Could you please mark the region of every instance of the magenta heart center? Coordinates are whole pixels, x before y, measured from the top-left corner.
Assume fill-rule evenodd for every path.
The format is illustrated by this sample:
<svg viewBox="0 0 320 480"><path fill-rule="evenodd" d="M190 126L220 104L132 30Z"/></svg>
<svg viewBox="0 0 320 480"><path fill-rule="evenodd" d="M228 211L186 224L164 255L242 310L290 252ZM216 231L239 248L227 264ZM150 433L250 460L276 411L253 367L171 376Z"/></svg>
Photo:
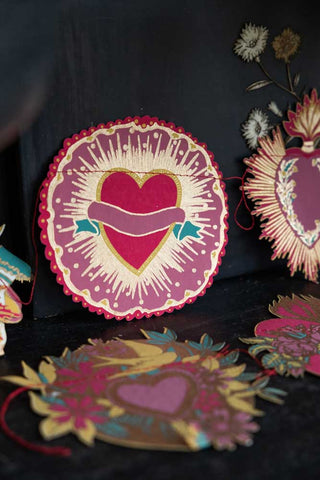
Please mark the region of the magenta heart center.
<svg viewBox="0 0 320 480"><path fill-rule="evenodd" d="M278 172L276 189L279 202L286 219L295 233L306 246L311 247L318 241L320 235L320 204L319 200L320 184L320 151L316 150L311 157L303 152L299 149L295 148L288 151L290 153L281 161Z"/></svg>
<svg viewBox="0 0 320 480"><path fill-rule="evenodd" d="M171 376L160 380L154 384L143 384L139 383L123 384L120 385L117 390L117 397L122 400L127 404L144 409L156 411L162 413L173 414L178 411L185 399L188 389L188 383L185 377L181 376Z"/></svg>
<svg viewBox="0 0 320 480"><path fill-rule="evenodd" d="M160 173L150 173L141 179L135 174L129 172L117 171L108 175L103 182L100 194L100 200L133 213L147 213L154 212L169 207L176 206L178 193L176 182L172 175ZM168 231L168 228L157 232L138 237L127 235L116 231L110 227L104 225L103 227L106 238L110 243L116 254L121 259L127 264L137 270L144 264L155 251L164 238Z"/></svg>

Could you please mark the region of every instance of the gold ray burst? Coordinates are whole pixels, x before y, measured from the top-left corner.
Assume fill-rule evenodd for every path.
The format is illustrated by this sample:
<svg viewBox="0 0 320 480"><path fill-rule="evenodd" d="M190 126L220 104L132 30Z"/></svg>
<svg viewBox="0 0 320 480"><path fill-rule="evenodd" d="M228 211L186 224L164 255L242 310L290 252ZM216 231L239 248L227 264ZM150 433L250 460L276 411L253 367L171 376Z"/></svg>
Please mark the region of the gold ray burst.
<svg viewBox="0 0 320 480"><path fill-rule="evenodd" d="M272 243L272 247L274 251L271 259L282 258L288 257L288 266L292 276L299 270L303 271L306 278L314 282L317 281L318 270L320 263L320 241L319 239L313 244L311 248L302 241L288 222L280 206L276 193L276 180L277 170L286 153L284 141L279 126L272 133L272 137L266 137L259 140L261 148L258 148L257 153L248 158L244 159L244 163L248 166L248 173L253 175L253 178L248 178L244 186L245 194L253 201L255 205L252 213L256 216L260 216L262 233L259 238L266 239Z"/></svg>

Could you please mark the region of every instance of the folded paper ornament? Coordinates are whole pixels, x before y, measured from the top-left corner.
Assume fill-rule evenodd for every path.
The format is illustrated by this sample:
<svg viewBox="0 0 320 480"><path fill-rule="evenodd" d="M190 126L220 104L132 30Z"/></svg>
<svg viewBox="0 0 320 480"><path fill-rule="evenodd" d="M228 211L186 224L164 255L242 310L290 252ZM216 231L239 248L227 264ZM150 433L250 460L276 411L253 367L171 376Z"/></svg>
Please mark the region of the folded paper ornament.
<svg viewBox="0 0 320 480"><path fill-rule="evenodd" d="M248 173L252 174L254 178L248 178L244 186L245 193L255 204L253 214L261 217L262 233L260 237L271 241L274 252L271 259L287 257L291 275L298 270L303 270L305 277L313 282L317 282L320 259L320 209L319 205L320 177L320 149L316 148L315 143L320 136L320 100L314 88L310 96L306 95L302 104L298 103L295 112L288 111L288 121L283 122L283 126L289 137L300 137L303 143L301 147L286 148L279 126L273 132L273 138L267 136L259 140L260 147L257 154L244 161L248 167Z"/></svg>
<svg viewBox="0 0 320 480"><path fill-rule="evenodd" d="M269 311L279 318L268 319L257 324L254 331L256 337L240 339L247 344L251 344L248 351L251 355L256 356L262 354L262 363L265 368L274 368L277 373L282 375L298 377L303 375L305 371L315 375L320 376L320 299L310 296L300 296L292 295L292 297L284 296L286 297L279 296L277 300L269 307Z"/></svg>
<svg viewBox="0 0 320 480"><path fill-rule="evenodd" d="M30 266L10 252L2 245L0 245L0 356L4 355L4 349L7 339L5 324L8 323L19 323L23 317L22 312L22 305L19 297L10 286L16 280L22 282L31 280L31 270ZM0 237L4 230L5 224L0 227Z"/></svg>
<svg viewBox="0 0 320 480"><path fill-rule="evenodd" d="M39 224L41 228L41 241L46 245L45 254L65 293L90 310L109 318L128 319L146 317L172 311L204 294L218 270L227 240L227 201L222 176L213 160L213 154L182 128L151 117L134 117L93 127L65 140L63 148L55 158L42 185Z"/></svg>
<svg viewBox="0 0 320 480"><path fill-rule="evenodd" d="M163 333L142 330L145 339L131 340L116 339L105 342L99 339L93 340L74 351L66 349L61 357L47 357L40 363L38 373L23 363L23 377L9 376L2 379L32 390L38 390L39 394L29 392L32 410L44 417L40 424L40 432L47 441L72 432L85 444L91 446L95 439L132 448L195 451L212 446L220 450L233 450L237 445L250 446L253 442L253 434L260 429L254 418L264 413L256 407L256 396L281 405L285 392L268 386L270 378L262 372L246 372L246 364L237 363L239 354L237 350L227 351L224 342L215 343L209 335L203 334L198 342L192 341L178 342L175 331L165 328Z"/></svg>

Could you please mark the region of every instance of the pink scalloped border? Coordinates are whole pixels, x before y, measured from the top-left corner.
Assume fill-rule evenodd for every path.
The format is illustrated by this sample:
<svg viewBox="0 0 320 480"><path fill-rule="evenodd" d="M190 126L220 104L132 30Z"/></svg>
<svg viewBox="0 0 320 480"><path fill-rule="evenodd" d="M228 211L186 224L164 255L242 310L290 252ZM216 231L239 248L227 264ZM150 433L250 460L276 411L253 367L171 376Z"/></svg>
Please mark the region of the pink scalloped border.
<svg viewBox="0 0 320 480"><path fill-rule="evenodd" d="M222 262L222 258L225 254L225 248L228 242L228 237L227 233L229 228L227 220L229 216L228 201L222 174L219 169L218 165L214 160L214 154L208 150L206 143L199 143L197 138L193 137L191 133L185 131L183 127L178 127L173 123L160 120L156 117L145 116L141 117L136 116L134 117L127 117L123 120L110 121L106 124L100 124L95 127L91 127L87 130L83 130L79 133L75 134L70 138L66 138L63 142L63 147L55 157L49 166L49 170L46 178L42 183L40 190L39 216L38 223L41 230L40 235L40 239L45 247L45 256L50 262L51 271L56 274L57 283L63 285L63 290L66 295L72 296L72 300L76 303L82 302L82 306L99 315L103 314L106 319L113 319L120 320L125 319L129 321L136 318L139 319L144 317L149 318L154 315L160 316L166 313L171 313L175 310L180 310L186 303L191 304L200 296L204 295L213 282L213 277L217 275L220 266ZM47 227L49 214L47 210L47 194L50 183L55 175L61 160L65 157L70 146L87 136L98 130L111 128L112 126L129 123L133 122L142 127L156 123L161 126L164 126L189 137L195 143L205 149L211 160L212 166L216 169L224 195L226 211L224 219L224 233L225 237L223 245L220 251L216 267L202 291L198 295L189 298L181 304L167 309L146 313L138 309L132 314L120 316L116 316L102 308L93 306L90 304L81 296L72 292L65 284L63 274L56 263L54 252L48 240Z"/></svg>

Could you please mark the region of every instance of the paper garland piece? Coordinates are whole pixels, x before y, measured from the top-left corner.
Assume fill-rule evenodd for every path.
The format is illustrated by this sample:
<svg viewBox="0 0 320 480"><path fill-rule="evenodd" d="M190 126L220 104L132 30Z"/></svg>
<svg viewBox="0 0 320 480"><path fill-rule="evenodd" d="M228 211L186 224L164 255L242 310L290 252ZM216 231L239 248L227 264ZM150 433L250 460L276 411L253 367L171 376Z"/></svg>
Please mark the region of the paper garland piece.
<svg viewBox="0 0 320 480"><path fill-rule="evenodd" d="M182 128L151 117L134 117L93 127L64 141L64 146L50 167L48 175L42 186L39 224L41 228L41 239L46 247L45 252L59 283L64 286L64 292L85 307L108 318L127 319L146 317L172 311L192 302L212 284L212 277L217 273L227 240L227 209L225 189L217 164L213 162L213 154Z"/></svg>
<svg viewBox="0 0 320 480"><path fill-rule="evenodd" d="M273 133L273 139L267 136L259 140L261 148L250 158L244 160L248 167L248 173L252 174L254 178L249 178L245 184L244 188L246 195L256 203L252 214L262 217L262 233L260 237L271 241L274 251L272 259L288 256L288 264L292 276L298 270L303 270L306 279L317 282L320 259L320 213L319 202L320 180L320 149L315 149L315 140L320 137L320 100L315 89L310 96L305 95L303 104L297 103L296 112L288 111L289 120L283 123L284 128L290 137L301 137L303 144L301 148L297 147L286 149L279 126Z"/></svg>
<svg viewBox="0 0 320 480"><path fill-rule="evenodd" d="M22 282L31 280L31 270L30 266L7 250L3 245L0 245L0 356L4 355L4 349L7 339L5 327L6 323L19 323L23 317L21 309L22 305L20 299L16 293L12 290L11 285L15 280ZM0 228L0 236L1 236L6 225L2 225Z"/></svg>
<svg viewBox="0 0 320 480"><path fill-rule="evenodd" d="M265 320L256 325L255 330L256 337L240 339L245 343L252 344L248 350L251 355L256 356L263 353L262 359L262 363L265 368L274 368L278 374L283 375L298 377L303 375L305 371L320 376L320 299L310 296L298 296L292 295L292 298L279 296L278 301L274 301L269 308L270 312L281 318Z"/></svg>
<svg viewBox="0 0 320 480"><path fill-rule="evenodd" d="M193 341L177 342L175 332L166 328L163 333L141 330L146 339L134 340L115 339L110 341L94 340L72 352L66 349L61 357L46 357L40 364L38 373L23 363L24 377L4 377L3 379L31 389L39 390L39 394L29 392L32 409L37 413L46 417L40 424L40 433L48 440L73 432L86 445L93 445L95 438L118 445L145 449L198 450L212 445L217 449L233 449L238 445L251 446L252 436L259 428L253 417L264 413L255 406L256 395L281 405L284 391L267 386L270 378L262 373L245 373L246 364L236 364L239 355L237 351L226 352L224 343L214 344L212 338L206 334L202 335L199 343Z"/></svg>

